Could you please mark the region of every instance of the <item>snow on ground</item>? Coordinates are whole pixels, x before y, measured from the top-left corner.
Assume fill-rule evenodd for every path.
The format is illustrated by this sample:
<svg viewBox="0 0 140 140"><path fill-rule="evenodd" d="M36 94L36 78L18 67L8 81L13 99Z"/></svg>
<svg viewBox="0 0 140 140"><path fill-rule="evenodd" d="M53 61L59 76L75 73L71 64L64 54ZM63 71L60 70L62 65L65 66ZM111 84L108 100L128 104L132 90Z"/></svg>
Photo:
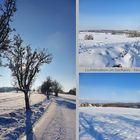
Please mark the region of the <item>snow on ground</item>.
<svg viewBox="0 0 140 140"><path fill-rule="evenodd" d="M31 94L30 98L31 104L31 111L25 111L24 106L24 97L22 93L1 93L0 100L0 140L14 140L18 139L37 140L49 140L56 139L63 140L65 139L70 140L74 140L76 136L76 125L75 127L76 121L76 110L75 112L76 107L75 100L76 96L60 94L60 97L56 98L53 96L51 96L50 100L47 100L45 95L39 94Z"/></svg>
<svg viewBox="0 0 140 140"><path fill-rule="evenodd" d="M76 138L76 105L74 101L72 100L76 97L72 95L67 95L61 94L60 97L54 98L53 97L52 102L48 109L43 115L39 121L35 126L33 129L33 131L28 134L27 134L20 140L26 140L27 138L33 140L31 139L40 140L75 140Z"/></svg>
<svg viewBox="0 0 140 140"><path fill-rule="evenodd" d="M0 115L7 113L13 112L14 110L21 109L25 107L24 96L25 95L21 92L17 93L10 92L8 93L0 93ZM30 98L30 104L33 105L38 103L42 101L46 98L46 96L41 94L37 94L31 93Z"/></svg>
<svg viewBox="0 0 140 140"><path fill-rule="evenodd" d="M67 94L59 94L59 97L66 99L67 99L71 100L76 101L76 96Z"/></svg>
<svg viewBox="0 0 140 140"><path fill-rule="evenodd" d="M120 66L126 68L136 67L140 67L140 37L127 37L127 35L125 34L119 34L113 35L110 33L104 33L86 32L80 32L79 35L79 63L80 67L85 68L89 67L98 68L113 67ZM90 34L95 38L92 40L86 40L84 39L85 35L90 35Z"/></svg>
<svg viewBox="0 0 140 140"><path fill-rule="evenodd" d="M79 131L79 136L80 140L140 140L140 109L129 108L109 107L81 107L79 108L80 114L79 122L80 126Z"/></svg>
<svg viewBox="0 0 140 140"><path fill-rule="evenodd" d="M26 112L24 108L24 98L22 93L0 93L1 97L0 95L0 139L9 140L14 139L12 140L18 139L19 136L23 133L27 133L31 130L32 126L42 115L45 111L47 106L49 106L50 102L51 101L46 100L46 96L39 94L33 94L30 96L31 104L31 111Z"/></svg>

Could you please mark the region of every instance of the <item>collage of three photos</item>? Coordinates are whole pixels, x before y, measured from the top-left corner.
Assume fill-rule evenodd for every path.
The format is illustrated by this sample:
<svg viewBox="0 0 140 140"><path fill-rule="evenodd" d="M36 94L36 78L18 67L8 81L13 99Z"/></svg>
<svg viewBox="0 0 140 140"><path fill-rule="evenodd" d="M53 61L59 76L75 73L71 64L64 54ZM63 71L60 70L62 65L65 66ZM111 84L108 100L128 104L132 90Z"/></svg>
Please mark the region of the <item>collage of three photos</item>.
<svg viewBox="0 0 140 140"><path fill-rule="evenodd" d="M140 0L60 0L0 0L0 140L140 140L140 46Z"/></svg>

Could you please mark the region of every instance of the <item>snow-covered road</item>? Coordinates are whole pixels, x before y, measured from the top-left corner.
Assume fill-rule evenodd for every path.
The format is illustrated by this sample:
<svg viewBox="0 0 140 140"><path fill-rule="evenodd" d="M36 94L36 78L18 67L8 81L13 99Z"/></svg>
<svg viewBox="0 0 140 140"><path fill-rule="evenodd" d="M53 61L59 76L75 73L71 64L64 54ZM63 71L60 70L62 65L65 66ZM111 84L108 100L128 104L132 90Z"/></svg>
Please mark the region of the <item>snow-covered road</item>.
<svg viewBox="0 0 140 140"><path fill-rule="evenodd" d="M70 98L69 99L63 98L62 97L54 98L53 97L52 102L51 104L47 110L41 118L36 124L33 129L33 133L32 131L29 135L28 133L28 139L33 140L75 140L76 138L76 105L74 100ZM22 138L22 140L26 140L27 139L27 135Z"/></svg>

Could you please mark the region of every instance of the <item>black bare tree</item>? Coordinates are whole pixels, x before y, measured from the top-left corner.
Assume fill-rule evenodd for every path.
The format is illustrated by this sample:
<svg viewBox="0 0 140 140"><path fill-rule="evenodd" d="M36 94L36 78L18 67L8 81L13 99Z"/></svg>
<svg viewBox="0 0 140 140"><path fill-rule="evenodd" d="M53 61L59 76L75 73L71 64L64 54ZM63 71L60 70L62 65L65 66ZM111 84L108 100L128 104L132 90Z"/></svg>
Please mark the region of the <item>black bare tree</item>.
<svg viewBox="0 0 140 140"><path fill-rule="evenodd" d="M48 53L49 52L45 49L44 49L40 51L36 50L32 51L31 47L29 45L24 47L23 45L23 41L20 36L16 36L15 35L14 40L10 48L11 49L8 49L6 57L8 61L8 66L12 73L12 75L14 79L17 83L20 90L24 92L26 110L28 110L30 109L29 98L29 92L32 85L34 81L37 74L38 72L39 74L40 68L41 66L46 63L49 64L52 60L52 54Z"/></svg>
<svg viewBox="0 0 140 140"><path fill-rule="evenodd" d="M41 87L41 92L46 95L47 95L48 100L50 97L49 97L51 92L52 92L53 81L52 80L50 76L49 75L46 79L46 81L44 81Z"/></svg>
<svg viewBox="0 0 140 140"><path fill-rule="evenodd" d="M76 95L76 88L72 88L74 89L70 89L68 93L68 94L75 95Z"/></svg>
<svg viewBox="0 0 140 140"><path fill-rule="evenodd" d="M62 92L62 85L58 82L56 80L52 82L54 83L53 84L52 89L55 94L55 96L58 96L58 93Z"/></svg>
<svg viewBox="0 0 140 140"><path fill-rule="evenodd" d="M1 0L0 7L0 53L7 49L9 45L10 41L9 37L9 33L13 31L14 29L10 26L10 22L12 22L12 18L14 13L16 10L16 0Z"/></svg>

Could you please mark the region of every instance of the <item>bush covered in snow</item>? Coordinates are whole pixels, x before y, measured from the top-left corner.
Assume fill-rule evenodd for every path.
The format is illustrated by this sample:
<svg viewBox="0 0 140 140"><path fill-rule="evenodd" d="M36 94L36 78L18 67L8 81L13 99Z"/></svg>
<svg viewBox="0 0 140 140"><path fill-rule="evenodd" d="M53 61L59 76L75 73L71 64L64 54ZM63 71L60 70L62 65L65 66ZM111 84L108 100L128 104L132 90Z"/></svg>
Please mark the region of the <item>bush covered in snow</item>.
<svg viewBox="0 0 140 140"><path fill-rule="evenodd" d="M140 33L136 31L132 31L134 32L130 32L128 35L128 37L140 37Z"/></svg>
<svg viewBox="0 0 140 140"><path fill-rule="evenodd" d="M94 38L91 34L89 35L86 34L84 38L84 40L93 40Z"/></svg>

